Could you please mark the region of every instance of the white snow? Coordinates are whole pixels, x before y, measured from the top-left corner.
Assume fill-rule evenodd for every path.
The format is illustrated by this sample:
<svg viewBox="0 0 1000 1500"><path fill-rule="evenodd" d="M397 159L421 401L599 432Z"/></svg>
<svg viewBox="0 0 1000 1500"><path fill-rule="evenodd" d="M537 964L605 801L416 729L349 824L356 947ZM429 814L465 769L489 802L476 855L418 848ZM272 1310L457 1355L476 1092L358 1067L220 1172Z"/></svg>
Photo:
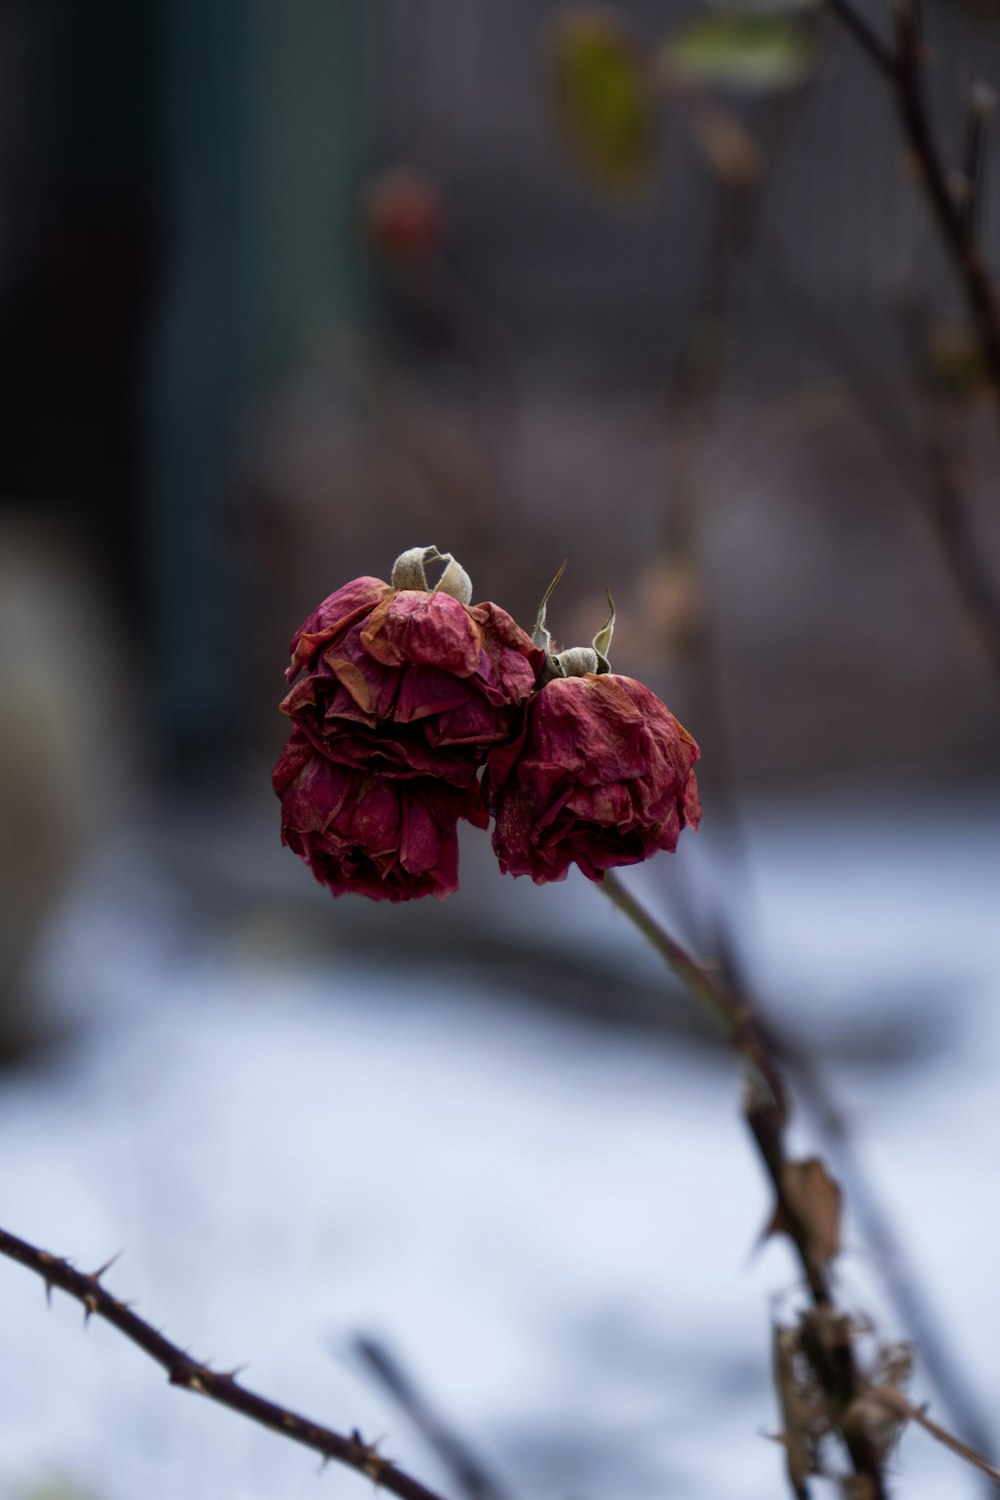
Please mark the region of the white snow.
<svg viewBox="0 0 1000 1500"><path fill-rule="evenodd" d="M519 1500L770 1497L784 1493L768 1358L772 1298L793 1305L796 1273L782 1244L751 1254L770 1202L739 1117L739 1078L727 1059L552 1018L460 979L329 957L301 966L187 931L167 880L134 842L106 848L51 933L46 975L64 1010L92 1020L50 1065L0 1080L0 1224L90 1270L124 1249L107 1282L171 1336L222 1369L249 1360L245 1383L344 1431L356 1427L433 1486L453 1487L405 1419L349 1353L354 1333L379 1334ZM967 1374L987 1407L1000 1408L1000 1366L996 1365L1000 1024L997 816L979 811L938 826L933 856L907 815L863 827L761 815L752 827L756 899L753 946L759 974L786 1012L808 1000L847 1019L865 983L893 992L960 985L946 1054L902 1070L839 1069L836 1078L872 1174L930 1289ZM364 1494L363 1481L282 1440L177 1389L137 1350L57 1292L48 1314L40 1282L0 1259L0 1495L17 1496L60 1476L107 1500ZM915 1499L980 1495L980 1480L917 1432L900 1447L894 1493ZM878 1312L878 1270L851 1227L841 1280L846 1299ZM594 926L578 915L579 933L620 933L593 892ZM583 884L566 912L586 912Z"/></svg>

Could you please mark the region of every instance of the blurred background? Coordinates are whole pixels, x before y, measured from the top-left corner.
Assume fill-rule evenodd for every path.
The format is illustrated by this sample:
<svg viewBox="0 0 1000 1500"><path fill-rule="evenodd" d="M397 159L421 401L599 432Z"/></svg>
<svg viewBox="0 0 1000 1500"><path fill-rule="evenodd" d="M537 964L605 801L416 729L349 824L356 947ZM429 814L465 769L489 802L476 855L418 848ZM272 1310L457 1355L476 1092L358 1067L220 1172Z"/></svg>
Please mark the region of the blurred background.
<svg viewBox="0 0 1000 1500"><path fill-rule="evenodd" d="M703 832L629 881L706 957L724 933L754 988L830 1075L955 1377L915 1391L980 1440L995 1405L996 1123L1000 685L944 539L956 514L984 574L1000 587L997 408L882 79L821 4L628 0L602 8L524 0L146 0L4 0L0 7L0 945L0 1223L94 1266L125 1245L115 1285L174 1336L229 1365L250 1358L258 1386L343 1428L388 1433L387 1451L443 1485L434 1460L351 1342L374 1332L405 1359L494 1465L501 1488L523 1496L774 1495L783 1483L768 1365L770 1309L797 1286L782 1246L748 1259L770 1204L739 1123L736 1071L689 1003L585 880L539 890L499 878L482 835L466 840L459 895L398 910L325 893L280 842L269 773L287 728L277 710L290 634L321 598L358 573L385 576L404 547L432 542L461 559L476 588L529 626L547 581L569 559L549 620L565 645L591 639L612 589L619 614L613 665L653 686L702 744ZM110 1330L79 1331L16 1267L0 1264L0 1495L299 1494L315 1482L309 1457L170 1392ZM1000 16L989 2L927 0L927 86L941 149L960 165L973 86L1000 84ZM891 1336L913 1335L890 1291L898 1270L856 1225L845 1294ZM898 1493L971 1495L978 1485L918 1434L901 1448ZM988 145L978 210L984 247L996 247L998 152Z"/></svg>

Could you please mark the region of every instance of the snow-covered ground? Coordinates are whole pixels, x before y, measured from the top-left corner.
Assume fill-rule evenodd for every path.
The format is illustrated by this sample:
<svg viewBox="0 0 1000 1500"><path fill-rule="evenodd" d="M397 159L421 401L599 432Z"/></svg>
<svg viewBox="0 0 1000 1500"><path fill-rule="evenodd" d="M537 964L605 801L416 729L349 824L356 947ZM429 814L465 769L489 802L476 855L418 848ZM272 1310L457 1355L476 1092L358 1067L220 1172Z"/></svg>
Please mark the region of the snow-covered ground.
<svg viewBox="0 0 1000 1500"><path fill-rule="evenodd" d="M353 947L292 961L279 940L191 925L189 908L142 839L121 839L102 850L50 932L44 979L61 1010L88 1022L52 1061L0 1081L0 1225L92 1269L123 1248L108 1284L177 1340L222 1369L248 1360L245 1382L344 1431L356 1427L433 1485L451 1490L434 1457L350 1351L358 1332L381 1336L518 1500L769 1499L784 1492L768 1358L771 1308L794 1306L795 1268L781 1243L751 1253L770 1204L738 1115L739 1083L729 1058L687 1042L587 1026L528 1005L476 971L376 960ZM987 1408L1000 1408L997 1360L1000 1124L1000 815L997 805L864 811L811 803L798 810L759 809L749 822L754 914L745 935L762 989L816 1037L864 1026L876 1003L889 1026L925 1019L934 1056L833 1070L870 1171L929 1289L966 1375ZM269 1434L176 1389L139 1352L57 1292L47 1313L42 1286L22 1268L0 1260L0 1496L16 1497L67 1480L106 1500L363 1494L364 1482ZM654 969L621 920L583 883L542 892L509 881L497 897L495 930L513 934L543 913L576 955L615 943L638 975ZM982 1482L919 1432L907 1435L897 1456L894 1494L916 1497L980 1495ZM846 1302L880 1316L878 1268L852 1225L839 1277ZM634 887L655 900L657 865L634 874ZM915 1396L934 1395L917 1369Z"/></svg>

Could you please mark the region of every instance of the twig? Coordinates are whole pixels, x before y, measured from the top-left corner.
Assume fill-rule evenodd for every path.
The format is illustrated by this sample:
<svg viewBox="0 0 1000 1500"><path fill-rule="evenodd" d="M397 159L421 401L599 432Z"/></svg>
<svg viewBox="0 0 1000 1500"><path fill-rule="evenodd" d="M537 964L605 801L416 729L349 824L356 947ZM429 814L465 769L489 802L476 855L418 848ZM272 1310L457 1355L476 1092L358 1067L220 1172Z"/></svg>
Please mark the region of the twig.
<svg viewBox="0 0 1000 1500"><path fill-rule="evenodd" d="M1000 1487L1000 1470L971 1448L928 1417L924 1411L901 1398L901 1406L905 1408L905 1415L919 1425L933 1437L957 1455L985 1474L993 1481L994 1487Z"/></svg>
<svg viewBox="0 0 1000 1500"><path fill-rule="evenodd" d="M985 165L987 128L995 106L995 97L991 89L980 82L970 91L966 128L963 174L962 210L966 231L974 242L979 240L981 228L983 185Z"/></svg>
<svg viewBox="0 0 1000 1500"><path fill-rule="evenodd" d="M992 92L981 84L972 89L966 133L963 192L956 197L932 129L923 85L921 0L894 0L895 53L889 52L854 11L850 0L827 0L828 7L862 44L892 88L903 129L941 237L961 281L993 396L1000 412L1000 303L979 244L986 128L993 105ZM939 462L931 465L931 518L940 547L995 675L1000 680L1000 601L969 525L964 499Z"/></svg>
<svg viewBox="0 0 1000 1500"><path fill-rule="evenodd" d="M989 1478L993 1489L1000 1489L1000 1470L977 1452L929 1417L924 1408L916 1406L896 1387L890 1384L873 1387L863 1399L873 1415L884 1415L897 1422L912 1421L921 1427L933 1438Z"/></svg>
<svg viewBox="0 0 1000 1500"><path fill-rule="evenodd" d="M217 1372L190 1356L103 1287L101 1278L111 1262L92 1274L80 1273L66 1260L50 1254L0 1229L0 1253L33 1271L45 1282L48 1296L55 1285L83 1305L86 1319L96 1314L115 1327L167 1371L170 1384L194 1391L285 1437L315 1451L324 1458L347 1465L402 1500L441 1500L441 1497L379 1454L376 1445L365 1443L356 1429L347 1437L264 1398L237 1382L238 1371Z"/></svg>
<svg viewBox="0 0 1000 1500"><path fill-rule="evenodd" d="M828 7L866 52L877 68L887 76L891 76L893 69L893 58L890 49L870 26L853 8L848 0L827 0Z"/></svg>
<svg viewBox="0 0 1000 1500"><path fill-rule="evenodd" d="M967 498L927 393L918 389L925 408L916 421L908 420L887 400L877 379L872 375L835 321L794 293L786 278L772 277L763 284L782 309L793 317L795 329L813 342L822 352L832 357L844 377L845 386L867 426L875 433L898 468L902 462L912 473L913 483L924 491L927 519L973 636L993 676L995 685L1000 689L1000 593L991 575L988 558L969 524Z"/></svg>
<svg viewBox="0 0 1000 1500"><path fill-rule="evenodd" d="M1000 305L977 241L975 216L969 216L953 194L943 159L931 127L923 86L920 0L897 0L894 8L896 45L894 53L878 37L847 0L825 0L829 9L855 38L893 89L899 117L942 239L961 281L984 361L1000 412Z"/></svg>
<svg viewBox="0 0 1000 1500"><path fill-rule="evenodd" d="M1000 686L1000 597L981 547L967 525L966 498L942 437L932 428L933 413L928 411L921 436L926 457L925 475L928 493L928 516L941 552L963 603L967 622L986 659L996 684Z"/></svg>
<svg viewBox="0 0 1000 1500"><path fill-rule="evenodd" d="M505 1500L503 1490L460 1436L456 1434L431 1405L393 1354L381 1343L369 1337L361 1336L354 1341L354 1349L370 1370L390 1394L452 1475L457 1488L471 1500Z"/></svg>

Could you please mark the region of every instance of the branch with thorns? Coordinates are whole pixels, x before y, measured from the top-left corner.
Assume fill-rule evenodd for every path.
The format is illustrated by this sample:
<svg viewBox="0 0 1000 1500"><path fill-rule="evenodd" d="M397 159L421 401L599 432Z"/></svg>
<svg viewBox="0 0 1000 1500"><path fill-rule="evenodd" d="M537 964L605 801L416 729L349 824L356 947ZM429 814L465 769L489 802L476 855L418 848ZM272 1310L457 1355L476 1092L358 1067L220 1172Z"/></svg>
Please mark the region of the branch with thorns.
<svg viewBox="0 0 1000 1500"><path fill-rule="evenodd" d="M335 1461L350 1467L402 1500L442 1500L440 1496L377 1452L377 1444L365 1442L356 1429L346 1436L267 1399L238 1382L239 1368L226 1372L215 1371L180 1348L105 1288L101 1279L119 1257L115 1256L91 1275L79 1271L65 1259L52 1255L0 1228L0 1254L32 1270L44 1281L49 1302L53 1286L61 1289L84 1306L85 1322L96 1315L116 1328L167 1372L169 1383L201 1395L282 1436L317 1452L325 1462Z"/></svg>

